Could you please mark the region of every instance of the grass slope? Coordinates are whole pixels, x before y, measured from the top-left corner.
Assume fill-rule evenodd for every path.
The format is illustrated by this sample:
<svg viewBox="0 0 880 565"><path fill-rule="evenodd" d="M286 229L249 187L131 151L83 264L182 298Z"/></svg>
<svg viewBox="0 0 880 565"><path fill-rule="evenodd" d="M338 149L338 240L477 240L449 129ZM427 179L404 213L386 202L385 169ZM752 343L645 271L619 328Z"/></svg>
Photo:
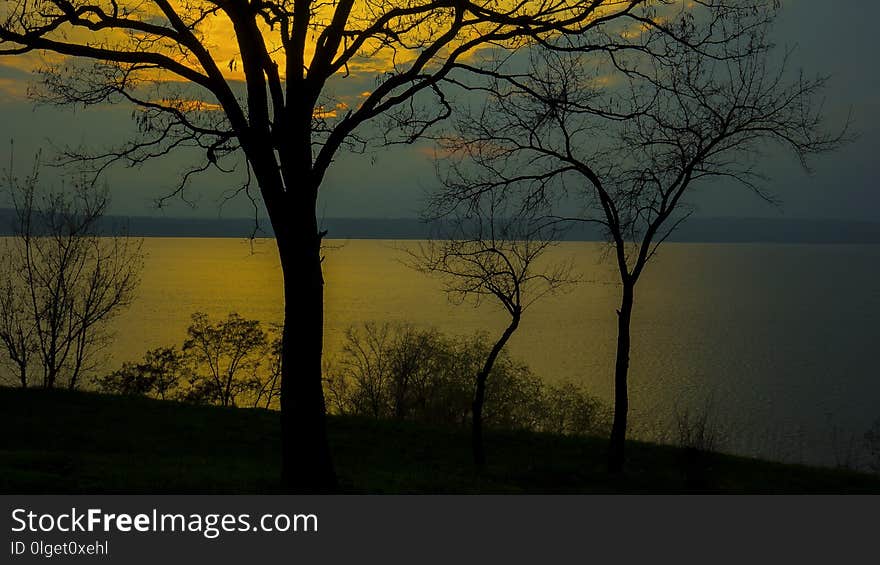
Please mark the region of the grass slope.
<svg viewBox="0 0 880 565"><path fill-rule="evenodd" d="M147 399L106 396L91 393L0 388L0 493L265 493L278 491L279 424L277 411L193 406ZM468 431L349 417L330 417L330 438L343 492L356 493L658 493L662 492L845 493L867 492L880 493L880 477L846 471L782 464L717 454L696 454L672 447L630 441L626 476L613 478L605 474L605 439L579 438L521 432L490 432L487 437L489 464L484 474L475 472L471 464Z"/></svg>

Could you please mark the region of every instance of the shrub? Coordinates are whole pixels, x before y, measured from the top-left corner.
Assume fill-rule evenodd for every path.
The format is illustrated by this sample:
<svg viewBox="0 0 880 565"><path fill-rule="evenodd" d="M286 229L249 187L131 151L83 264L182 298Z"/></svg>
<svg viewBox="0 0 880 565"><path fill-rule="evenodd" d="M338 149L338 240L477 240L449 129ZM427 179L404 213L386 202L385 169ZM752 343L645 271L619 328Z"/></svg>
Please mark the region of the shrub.
<svg viewBox="0 0 880 565"><path fill-rule="evenodd" d="M451 425L467 425L470 421L475 379L493 344L483 332L467 337L449 337L433 329L419 328L412 325L369 322L348 328L342 354L325 368L325 387L330 411L337 413ZM488 428L525 429L567 434L604 434L609 427L607 413L602 404L577 384L547 385L524 364L514 359L504 349L499 356L488 379L484 423Z"/></svg>
<svg viewBox="0 0 880 565"><path fill-rule="evenodd" d="M104 392L120 394L133 394L200 404L236 405L240 403L269 406L278 397L280 381L280 338L265 331L259 321L245 319L233 312L226 319L213 323L204 313L195 313L188 329L187 338L180 350L173 347L162 347L147 352L142 362L124 364L119 370L96 380L97 387Z"/></svg>
<svg viewBox="0 0 880 565"><path fill-rule="evenodd" d="M706 453L716 451L724 441L722 430L717 420L713 403L709 398L701 409L696 410L688 408L675 410L676 427L678 435L677 440L678 446L695 452Z"/></svg>
<svg viewBox="0 0 880 565"><path fill-rule="evenodd" d="M493 344L483 332L467 337L449 337L433 329L401 323L369 323L348 327L341 355L325 364L325 396L329 412L446 425L465 426L470 424L475 380ZM212 322L203 314L195 314L183 348L163 347L148 351L141 362L124 364L120 369L95 381L99 390L109 393L146 396L198 404L271 406L280 393L280 336L277 329L267 333L257 321L247 320L233 313L220 322ZM610 428L609 413L603 404L576 383L548 384L503 350L495 362L487 384L484 424L488 428L525 429L563 434L605 434Z"/></svg>
<svg viewBox="0 0 880 565"><path fill-rule="evenodd" d="M118 370L98 379L96 383L99 389L104 392L127 395L141 395L164 399L178 398L181 383L188 378L189 371L182 354L173 347L161 347L147 352L142 363L126 363Z"/></svg>
<svg viewBox="0 0 880 565"><path fill-rule="evenodd" d="M542 430L558 434L575 435L603 435L608 434L611 426L611 412L602 402L588 393L581 385L570 382L546 385L544 391L544 411L542 421Z"/></svg>

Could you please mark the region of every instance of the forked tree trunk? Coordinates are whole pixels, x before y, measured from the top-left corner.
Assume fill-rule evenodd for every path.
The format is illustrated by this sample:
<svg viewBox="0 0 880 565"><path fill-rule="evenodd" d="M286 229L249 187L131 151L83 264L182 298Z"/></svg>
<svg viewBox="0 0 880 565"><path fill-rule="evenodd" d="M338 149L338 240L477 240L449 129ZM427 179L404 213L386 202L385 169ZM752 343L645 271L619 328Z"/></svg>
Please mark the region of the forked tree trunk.
<svg viewBox="0 0 880 565"><path fill-rule="evenodd" d="M477 376L474 397L472 404L472 445L473 459L476 466L481 467L485 466L485 452L483 436L483 410L485 402L486 384L490 373L499 354L519 325L521 315L518 311L513 316L512 320L499 339L492 348L481 371Z"/></svg>
<svg viewBox="0 0 880 565"><path fill-rule="evenodd" d="M621 306L618 312L618 330L614 385L614 415L610 440L608 465L609 473L621 473L624 465L628 409L628 399L627 382L629 365L630 345L630 330L634 296L634 282L624 282L621 302Z"/></svg>
<svg viewBox="0 0 880 565"><path fill-rule="evenodd" d="M283 224L274 222L284 281L284 324L282 344L281 386L282 480L285 487L292 491L325 492L335 489L336 478L327 439L326 418L322 381L323 303L323 282L320 251L321 237L317 229L317 223L313 209L299 214L310 218L289 216Z"/></svg>

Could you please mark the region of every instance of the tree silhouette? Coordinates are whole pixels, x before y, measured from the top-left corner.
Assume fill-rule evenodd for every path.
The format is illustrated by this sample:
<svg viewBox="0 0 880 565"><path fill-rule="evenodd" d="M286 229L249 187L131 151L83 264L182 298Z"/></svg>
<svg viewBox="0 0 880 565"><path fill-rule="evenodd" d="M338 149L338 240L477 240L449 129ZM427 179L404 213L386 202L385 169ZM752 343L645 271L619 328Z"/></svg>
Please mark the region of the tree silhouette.
<svg viewBox="0 0 880 565"><path fill-rule="evenodd" d="M166 400L176 400L190 403L229 406L245 405L269 408L278 395L278 382L280 375L280 336L273 325L267 333L260 321L243 318L235 312L229 313L226 318L215 322L205 313L197 312L192 315L186 338L181 347L161 347L147 351L141 362L124 362L121 368L96 380L99 390L110 393L128 395L143 395Z"/></svg>
<svg viewBox="0 0 880 565"><path fill-rule="evenodd" d="M146 352L142 361L134 363L130 362L123 363L121 368L96 379L95 383L101 392L124 395L144 395L164 400L179 399L186 399L186 394L179 394L180 383L196 381L191 368L180 351L173 347L160 347Z"/></svg>
<svg viewBox="0 0 880 565"><path fill-rule="evenodd" d="M321 182L340 149L362 150L374 137L364 125L385 117L379 142L410 142L452 111L441 87L456 70L476 70L479 49L515 49L530 44L549 44L552 38L570 34L597 52L631 48L629 35L618 33L622 27L659 28L664 25L656 10L673 3L669 0L550 0L511 2L492 0L319 1L309 0L16 0L5 3L0 18L0 55L20 56L37 51L60 55L42 66L43 98L53 103L83 105L122 101L135 105L142 138L100 155L71 152L69 156L92 164L97 173L116 161L135 165L178 149L195 149L205 157L184 174L177 191L182 191L193 174L212 169L230 171L239 152L246 158L245 193L256 183L276 238L284 280L285 310L281 388L282 482L294 488L333 488L335 475L327 440L321 374L323 311L322 240L315 209ZM375 84L358 99L338 100L331 95L340 78L354 74L372 76ZM719 15L740 7L741 1L704 1Z"/></svg>
<svg viewBox="0 0 880 565"><path fill-rule="evenodd" d="M505 190L509 196L578 212L557 214L552 219L599 224L608 236L621 285L614 378L614 414L609 453L609 470L619 472L623 467L628 408L627 382L631 344L630 332L636 285L646 266L664 240L691 213L686 197L709 181L730 180L771 201L758 166L767 149L774 144L794 153L806 168L810 156L835 149L845 141L845 132L831 132L825 127L819 98L826 81L823 77L809 79L788 70L788 54L778 55L769 39L776 8L768 7L766 11L741 12L718 22L698 12L685 12L668 24L673 36L651 29L641 34L645 52L610 53L603 66L589 67L579 49L556 49L532 58L529 73L490 73L488 82L464 87L490 92L490 99L478 116L460 120L455 134L445 139L445 152L460 157L449 162L458 178L458 197L468 202L486 192ZM690 49L688 37L700 38L707 49Z"/></svg>
<svg viewBox="0 0 880 565"><path fill-rule="evenodd" d="M235 313L230 313L225 320L213 324L206 314L199 312L192 315L192 321L187 330L187 338L182 347L184 355L191 358L197 368L206 370L200 377L208 384L213 396L221 406L235 405L236 398L243 392L252 392L262 388L262 382L257 376L258 370L265 357L266 350L269 344L268 338L259 321L246 319Z"/></svg>
<svg viewBox="0 0 880 565"><path fill-rule="evenodd" d="M557 243L561 234L558 224L544 222L538 207L523 208L503 197L502 191L483 191L463 203L458 197L460 188L453 180L447 188L434 195L428 207L432 212L436 235L413 251L409 251L414 269L443 278L447 295L456 302L472 301L477 304L487 298L500 304L509 317L507 326L494 342L476 376L472 404L472 448L474 463L480 467L485 466L485 451L483 437L483 417L488 379L499 355L520 325L524 311L542 297L558 291L567 284L575 282L569 262L547 263L545 252Z"/></svg>
<svg viewBox="0 0 880 565"><path fill-rule="evenodd" d="M96 368L100 351L108 344L107 323L132 302L142 266L141 241L124 236L105 233L100 224L108 202L107 190L94 187L90 182L78 180L67 190L47 190L39 185L39 157L31 174L22 179L17 178L10 167L6 180L15 213L11 237L3 239L0 249L0 341L18 370L18 380L23 388L35 383L44 388L55 388L66 378L65 386L73 390L80 384L83 376ZM33 364L40 369L40 381L33 381Z"/></svg>

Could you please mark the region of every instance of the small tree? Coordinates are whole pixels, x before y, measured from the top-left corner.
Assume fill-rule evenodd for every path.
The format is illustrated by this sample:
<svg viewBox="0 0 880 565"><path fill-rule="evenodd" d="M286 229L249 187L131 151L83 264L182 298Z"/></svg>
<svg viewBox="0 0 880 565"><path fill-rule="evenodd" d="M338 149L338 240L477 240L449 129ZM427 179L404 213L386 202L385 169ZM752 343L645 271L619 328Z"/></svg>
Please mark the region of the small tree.
<svg viewBox="0 0 880 565"><path fill-rule="evenodd" d="M223 321L212 323L206 314L200 312L193 314L187 333L188 337L183 346L183 353L191 361L197 376L204 383L214 401L223 406L235 405L237 397L245 393L255 394L264 388L263 383L259 376L259 370L269 343L267 335L258 320L248 320L233 312Z"/></svg>
<svg viewBox="0 0 880 565"><path fill-rule="evenodd" d="M338 414L358 415L381 419L402 419L439 425L472 426L472 406L474 394L474 375L479 373L495 343L485 332L451 338L431 328L422 328L406 323L367 323L350 327L346 334L346 343L342 355L326 368L326 385L331 410ZM484 428L525 429L561 434L593 434L606 432L609 426L603 405L580 386L573 383L550 384L502 349L493 365L490 377L486 379L486 400L482 415ZM404 411L398 411L399 395L403 396Z"/></svg>
<svg viewBox="0 0 880 565"><path fill-rule="evenodd" d="M166 400L176 400L190 403L232 406L242 402L255 407L262 406L270 408L279 395L281 337L274 326L269 332L263 331L260 321L245 319L235 313L230 313L226 319L213 323L205 313L195 313L187 331L188 337L181 348L162 347L148 351L140 363L124 363L120 369L96 380L99 389L107 393L141 395Z"/></svg>
<svg viewBox="0 0 880 565"><path fill-rule="evenodd" d="M346 397L345 404L349 406L354 413L370 415L375 418L385 417L390 403L388 384L393 378L390 367L391 363L387 352L390 348L391 336L391 327L387 324L379 325L373 322L368 322L361 328L350 326L345 333L345 343L339 363L338 378L343 380L336 385L354 384L354 389Z"/></svg>
<svg viewBox="0 0 880 565"><path fill-rule="evenodd" d="M591 72L578 48L560 49L532 59L530 72L518 75L493 74L487 85L477 87L492 94L480 117L460 121L457 135L446 140L446 152L463 156L454 170L469 182L459 182L458 198L469 202L484 192L503 190L511 197L572 208L572 201L580 203L578 213L555 216L558 221L571 220L601 225L610 243L621 286L614 379L614 413L609 452L609 469L615 473L623 468L628 408L628 377L631 343L630 329L637 281L660 245L689 214L686 197L709 180L732 180L770 201L754 166L772 142L794 153L806 167L808 157L839 147L844 133L827 133L817 99L825 83L825 78L808 79L801 75L789 76L785 57L777 58L768 37L775 12L770 6L764 10L742 10L718 22L699 10L686 11L668 22L671 35L648 28L640 31L641 50L608 53L607 64ZM704 45L705 49L691 49L684 37ZM605 81L612 70L623 80Z"/></svg>
<svg viewBox="0 0 880 565"><path fill-rule="evenodd" d="M164 400L178 399L186 395L182 389L183 384L191 381L192 373L185 358L175 347L161 347L147 352L142 362L136 363L124 363L120 369L96 380L96 384L101 391L115 394L148 396Z"/></svg>
<svg viewBox="0 0 880 565"><path fill-rule="evenodd" d="M0 340L7 354L3 361L12 366L16 373L16 381L23 389L29 386L29 368L37 348L34 324L30 323L27 314L29 310L25 294L17 288L17 276L13 262L4 262L0 259L0 313Z"/></svg>
<svg viewBox="0 0 880 565"><path fill-rule="evenodd" d="M588 393L582 385L571 382L563 382L555 384L545 384L543 413L541 417L541 430L547 432L566 435L594 435L607 434L610 429L610 413L602 402Z"/></svg>
<svg viewBox="0 0 880 565"><path fill-rule="evenodd" d="M445 283L445 290L452 301L459 303L470 301L477 305L487 298L500 304L509 317L507 325L493 345L476 375L472 407L472 444L474 463L479 466L486 464L483 437L483 410L485 403L487 381L498 356L520 325L523 312L537 300L573 281L569 264L539 265L539 260L548 248L554 245L558 237L558 231L553 224L542 223L534 209L519 208L503 200L493 191L482 192L463 206L458 197L460 186L447 182L447 189L434 197L429 209L434 210L437 235L409 255L414 259L410 262L417 270L441 277Z"/></svg>
<svg viewBox="0 0 880 565"><path fill-rule="evenodd" d="M12 238L4 238L0 254L3 279L0 283L0 339L10 360L17 366L20 386L28 386L33 381L31 365L37 364L41 372L38 384L45 388L54 388L65 377L68 389L76 388L84 375L97 368L99 351L108 343L107 323L132 301L142 265L141 241L122 236L102 234L101 221L108 202L108 192L84 181L75 182L69 190L48 191L39 186L38 162L29 176L23 179L16 178L11 167L5 179L15 213Z"/></svg>

